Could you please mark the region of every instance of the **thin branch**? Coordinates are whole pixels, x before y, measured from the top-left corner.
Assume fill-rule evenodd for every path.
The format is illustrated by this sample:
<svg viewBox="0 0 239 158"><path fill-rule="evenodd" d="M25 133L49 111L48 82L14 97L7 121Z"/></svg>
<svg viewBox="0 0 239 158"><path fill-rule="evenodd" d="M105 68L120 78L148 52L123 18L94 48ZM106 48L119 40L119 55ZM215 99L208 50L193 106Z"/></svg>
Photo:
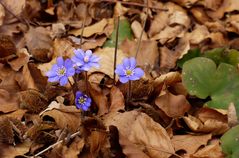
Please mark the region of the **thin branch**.
<svg viewBox="0 0 239 158"><path fill-rule="evenodd" d="M134 2L127 2L123 1L111 0L100 0L95 3L103 2L116 3L118 2L125 5L135 6L142 7L147 7L147 5L142 4ZM165 9L152 6L148 6L148 8L159 10L164 11L168 11L168 9Z"/></svg>
<svg viewBox="0 0 239 158"><path fill-rule="evenodd" d="M144 30L146 23L148 15L149 9L148 4L148 0L147 0L147 4L146 15L143 22L143 26L141 31L140 38L138 40L137 45L136 49L137 47L135 57L136 59L140 48L140 43L141 45L142 38L144 31Z"/></svg>
<svg viewBox="0 0 239 158"><path fill-rule="evenodd" d="M114 60L113 75L114 73L113 78L114 84L116 84L115 77L116 79L115 68L116 70L117 56L118 42L119 27L120 17L119 15L116 20L116 36L115 45Z"/></svg>
<svg viewBox="0 0 239 158"><path fill-rule="evenodd" d="M56 143L51 145L45 149L39 152L33 156L29 158L34 158L38 156L51 149L52 148L53 148L64 141L65 140L66 140L66 138L57 142ZM73 133L70 137L70 139L75 137L80 134L80 131Z"/></svg>

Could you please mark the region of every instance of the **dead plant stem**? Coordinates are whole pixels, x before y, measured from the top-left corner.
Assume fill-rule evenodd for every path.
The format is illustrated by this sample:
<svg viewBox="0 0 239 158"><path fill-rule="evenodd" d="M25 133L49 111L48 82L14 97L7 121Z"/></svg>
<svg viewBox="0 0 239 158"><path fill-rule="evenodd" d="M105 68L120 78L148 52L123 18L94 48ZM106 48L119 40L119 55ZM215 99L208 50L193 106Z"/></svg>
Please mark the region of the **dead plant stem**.
<svg viewBox="0 0 239 158"><path fill-rule="evenodd" d="M115 45L114 60L113 75L114 73L113 77L114 85L116 84L116 76L115 72L117 60L117 56L118 42L119 28L120 17L119 15L116 19L116 34Z"/></svg>

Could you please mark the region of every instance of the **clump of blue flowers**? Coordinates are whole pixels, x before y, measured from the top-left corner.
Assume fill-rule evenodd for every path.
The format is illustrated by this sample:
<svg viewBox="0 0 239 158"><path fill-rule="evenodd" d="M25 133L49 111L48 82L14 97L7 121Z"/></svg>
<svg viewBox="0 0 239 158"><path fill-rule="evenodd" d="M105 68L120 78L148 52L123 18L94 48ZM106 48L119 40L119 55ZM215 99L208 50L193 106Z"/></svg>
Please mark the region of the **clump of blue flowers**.
<svg viewBox="0 0 239 158"><path fill-rule="evenodd" d="M73 68L73 64L71 60L70 59L66 59L64 62L64 59L62 57L58 57L57 59L57 63L53 65L51 70L46 73L46 74L48 77L48 81L51 82L57 82L59 81L61 86L63 86L67 84L68 82L68 78L74 75L75 73L75 69Z"/></svg>
<svg viewBox="0 0 239 158"><path fill-rule="evenodd" d="M100 66L99 64L100 58L92 53L92 51L90 50L83 51L82 49L75 49L74 52L74 56L70 59L66 59L65 61L62 57L58 57L56 62L57 63L52 66L51 70L46 73L46 76L48 76L48 81L51 82L59 82L61 86L63 86L67 84L69 80L69 77L73 77L76 73L78 74L82 72L85 72L86 78L86 86L88 89L87 72L88 71L93 67L99 68ZM114 71L119 77L120 82L125 83L129 81L139 80L144 74L144 72L141 68L137 68L136 66L136 62L135 58L131 57L132 58L126 58L124 59L122 64L117 65L116 69ZM88 93L87 94L87 95L80 91L75 92L75 104L77 109L82 109L83 111L87 111L91 105L92 100L91 99Z"/></svg>
<svg viewBox="0 0 239 158"><path fill-rule="evenodd" d="M144 74L144 71L140 68L136 68L136 59L132 57L130 58L126 58L124 59L122 64L117 65L115 72L119 77L120 82L125 83L127 83L129 81L139 80Z"/></svg>
<svg viewBox="0 0 239 158"><path fill-rule="evenodd" d="M87 111L89 108L91 104L91 98L79 91L76 92L75 102L77 109L82 109L83 111Z"/></svg>

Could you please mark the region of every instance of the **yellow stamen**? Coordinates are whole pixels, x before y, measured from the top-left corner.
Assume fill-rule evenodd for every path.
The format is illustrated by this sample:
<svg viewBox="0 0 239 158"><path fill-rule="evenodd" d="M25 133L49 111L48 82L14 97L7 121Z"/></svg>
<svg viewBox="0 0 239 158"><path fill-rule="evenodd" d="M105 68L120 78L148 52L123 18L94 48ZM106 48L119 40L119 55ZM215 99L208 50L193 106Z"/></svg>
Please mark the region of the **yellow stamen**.
<svg viewBox="0 0 239 158"><path fill-rule="evenodd" d="M60 75L64 75L66 73L66 69L63 67L61 68L59 68L57 72L59 76Z"/></svg>
<svg viewBox="0 0 239 158"><path fill-rule="evenodd" d="M126 75L129 76L133 73L132 72L131 70L126 70Z"/></svg>
<svg viewBox="0 0 239 158"><path fill-rule="evenodd" d="M84 104L86 100L85 98L81 97L78 99L78 103L80 104Z"/></svg>

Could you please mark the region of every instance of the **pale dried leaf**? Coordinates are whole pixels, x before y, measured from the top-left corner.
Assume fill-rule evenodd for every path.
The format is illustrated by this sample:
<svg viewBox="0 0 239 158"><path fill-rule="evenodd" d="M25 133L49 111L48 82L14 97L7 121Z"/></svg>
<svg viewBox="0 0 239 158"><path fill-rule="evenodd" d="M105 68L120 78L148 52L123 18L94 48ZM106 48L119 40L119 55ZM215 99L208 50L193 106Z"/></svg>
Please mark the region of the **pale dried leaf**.
<svg viewBox="0 0 239 158"><path fill-rule="evenodd" d="M0 4L0 27L2 25L4 21L5 13L4 7Z"/></svg>
<svg viewBox="0 0 239 158"><path fill-rule="evenodd" d="M119 88L118 88L114 86L111 89L110 94L110 98L111 102L110 107L110 112L116 112L114 111L124 110L125 106L125 102L124 97L122 93Z"/></svg>
<svg viewBox="0 0 239 158"><path fill-rule="evenodd" d="M230 103L228 107L228 116L227 114L228 118L228 123L230 127L232 127L238 124L237 112L235 107L234 103Z"/></svg>
<svg viewBox="0 0 239 158"><path fill-rule="evenodd" d="M189 34L189 40L191 44L198 44L204 40L209 36L209 32L206 26L204 25L196 25L194 30L190 33Z"/></svg>
<svg viewBox="0 0 239 158"><path fill-rule="evenodd" d="M192 154L196 152L199 148L199 147L203 145L207 145L207 143L212 137L212 135L211 134L207 134L205 135L174 135L172 139L172 142L175 149L175 151L183 150L186 151L187 154Z"/></svg>
<svg viewBox="0 0 239 158"><path fill-rule="evenodd" d="M133 32L135 37L139 39L143 28L142 28L141 24L137 21L136 20L132 22L131 27L131 28ZM142 40L147 40L148 38L146 33L144 32L146 31L143 31Z"/></svg>
<svg viewBox="0 0 239 158"><path fill-rule="evenodd" d="M18 103L19 105L18 100L16 96L14 96L7 91L3 89L0 89L0 111L4 113L8 113L16 110L19 108Z"/></svg>

